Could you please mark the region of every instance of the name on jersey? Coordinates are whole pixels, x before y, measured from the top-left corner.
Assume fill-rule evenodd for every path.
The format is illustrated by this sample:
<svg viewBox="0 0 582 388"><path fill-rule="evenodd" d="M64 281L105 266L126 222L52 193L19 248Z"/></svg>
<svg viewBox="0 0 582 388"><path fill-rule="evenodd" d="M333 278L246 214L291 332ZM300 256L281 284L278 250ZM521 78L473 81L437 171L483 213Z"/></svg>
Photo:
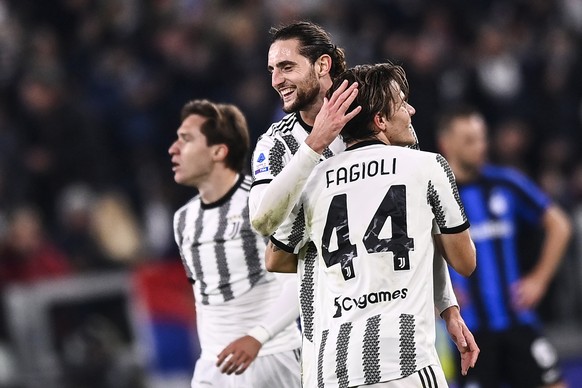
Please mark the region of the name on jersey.
<svg viewBox="0 0 582 388"><path fill-rule="evenodd" d="M393 291L387 291L387 290L365 294L357 298L339 296L335 298L334 303L336 310L333 318L337 318L341 317L344 311L349 311L353 309L359 309L361 310L367 308L369 304L384 303L399 299L404 299L407 297L408 289L403 287L402 289Z"/></svg>
<svg viewBox="0 0 582 388"><path fill-rule="evenodd" d="M333 184L338 185L380 175L385 175L396 174L396 158L367 161L355 164L348 167L342 167L326 171L326 179L327 183L326 188L329 188Z"/></svg>

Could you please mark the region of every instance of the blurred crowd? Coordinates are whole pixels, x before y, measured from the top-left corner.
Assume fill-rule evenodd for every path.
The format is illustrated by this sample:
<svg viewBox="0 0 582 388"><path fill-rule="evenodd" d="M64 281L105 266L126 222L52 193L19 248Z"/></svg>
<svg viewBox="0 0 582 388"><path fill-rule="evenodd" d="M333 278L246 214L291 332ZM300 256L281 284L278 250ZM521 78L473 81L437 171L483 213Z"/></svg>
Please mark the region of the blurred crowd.
<svg viewBox="0 0 582 388"><path fill-rule="evenodd" d="M167 150L178 128L180 107L189 99L204 98L235 103L245 112L255 141L281 113L277 94L271 88L266 62L270 26L306 18L321 24L346 51L348 65L392 60L404 65L412 88L410 101L417 111L413 121L424 149L435 151L434 131L436 118L443 106L460 101L471 102L485 113L492 134L492 160L524 170L567 210L577 224L578 234L566 259L558 292L571 300L551 308L550 316L582 316L574 300L581 296L582 258L582 0L365 0L52 0L0 0L0 287L11 282L28 282L55 276L131 266L144 261L176 257L171 226L172 212L193 193L174 184Z"/></svg>

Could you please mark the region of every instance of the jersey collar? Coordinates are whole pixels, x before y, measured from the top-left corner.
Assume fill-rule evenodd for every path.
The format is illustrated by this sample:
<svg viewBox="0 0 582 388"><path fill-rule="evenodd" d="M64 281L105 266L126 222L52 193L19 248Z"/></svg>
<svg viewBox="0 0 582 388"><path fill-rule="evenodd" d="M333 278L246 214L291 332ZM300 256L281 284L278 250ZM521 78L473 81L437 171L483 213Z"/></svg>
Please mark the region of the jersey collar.
<svg viewBox="0 0 582 388"><path fill-rule="evenodd" d="M216 201L215 202L206 204L200 200L201 208L205 210L218 207L222 205L227 202L241 185L245 177L245 175L241 173L240 172L239 177L233 186L223 197Z"/></svg>
<svg viewBox="0 0 582 388"><path fill-rule="evenodd" d="M364 140L347 147L345 151L347 151L361 148L366 146L375 145L386 145L386 144L376 139L371 139L369 140Z"/></svg>
<svg viewBox="0 0 582 388"><path fill-rule="evenodd" d="M304 122L300 114L300 112L296 111L298 112L295 112L296 117L299 123L307 133L311 133L313 127L311 126L310 126Z"/></svg>

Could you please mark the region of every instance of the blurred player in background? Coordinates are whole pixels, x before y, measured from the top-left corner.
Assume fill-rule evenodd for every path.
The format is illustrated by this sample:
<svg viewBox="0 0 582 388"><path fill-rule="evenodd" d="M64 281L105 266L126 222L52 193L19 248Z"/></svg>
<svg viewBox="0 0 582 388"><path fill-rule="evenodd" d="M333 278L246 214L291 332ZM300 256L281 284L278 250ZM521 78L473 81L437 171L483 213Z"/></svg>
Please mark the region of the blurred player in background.
<svg viewBox="0 0 582 388"><path fill-rule="evenodd" d="M232 105L213 103L207 100L194 100L183 106L182 123L177 132L177 138L169 149L175 182L198 189L198 194L175 213L174 222L175 237L188 278L192 282L196 302L197 326L201 348L201 355L195 366L192 387L211 387L296 388L300 386L299 352L301 340L296 321L299 313L296 294L297 282L295 276L275 274L266 271L264 261L265 239L252 231L248 216L248 197L252 178L242 173L249 149L249 135L246 121L240 110Z"/></svg>
<svg viewBox="0 0 582 388"><path fill-rule="evenodd" d="M452 109L441 117L438 130L438 145L450 164L457 179L461 199L472 227L472 236L476 245L478 265L474 275L467 279L453 275L453 281L467 324L482 348L479 363L467 376L459 376L462 387L498 387L507 382L512 387L564 387L555 349L541 334L539 319L534 310L544 295L558 267L571 235L570 221L558 205L554 203L531 181L514 169L497 167L487 164L487 130L484 117L472 107L463 106ZM529 273L521 274L517 239L521 222L542 226L545 236L536 263Z"/></svg>

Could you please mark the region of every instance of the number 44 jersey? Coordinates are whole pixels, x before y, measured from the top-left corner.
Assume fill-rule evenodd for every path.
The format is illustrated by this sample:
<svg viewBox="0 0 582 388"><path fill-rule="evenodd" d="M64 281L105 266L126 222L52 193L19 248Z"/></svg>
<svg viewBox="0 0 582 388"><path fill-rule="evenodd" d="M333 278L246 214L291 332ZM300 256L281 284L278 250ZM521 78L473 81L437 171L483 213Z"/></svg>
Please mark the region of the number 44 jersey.
<svg viewBox="0 0 582 388"><path fill-rule="evenodd" d="M435 313L433 297L433 262L434 246L432 232L435 224L442 233L459 233L469 227L451 169L445 159L438 154L385 145L374 140L358 144L319 164L310 176L300 201L305 216L305 234L300 245L313 241L318 251L318 265L314 331L317 359L318 387L343 387L387 381L407 376L429 365L439 365L435 344Z"/></svg>

